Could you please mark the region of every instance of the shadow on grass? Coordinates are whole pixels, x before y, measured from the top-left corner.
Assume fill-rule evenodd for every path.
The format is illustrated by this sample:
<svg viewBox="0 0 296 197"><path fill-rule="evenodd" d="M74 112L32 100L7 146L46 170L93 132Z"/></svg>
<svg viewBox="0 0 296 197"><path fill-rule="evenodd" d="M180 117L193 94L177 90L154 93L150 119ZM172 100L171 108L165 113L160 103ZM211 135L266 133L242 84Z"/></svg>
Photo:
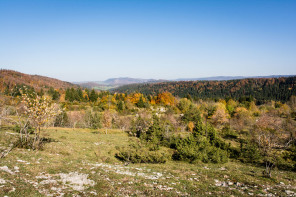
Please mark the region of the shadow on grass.
<svg viewBox="0 0 296 197"><path fill-rule="evenodd" d="M40 138L40 140L36 142L34 139L34 137L30 137L26 140L21 140L21 138L18 138L14 143L14 147L17 148L29 149L38 150L43 150L45 144L53 142L57 142L59 141L52 138L45 138L47 137Z"/></svg>

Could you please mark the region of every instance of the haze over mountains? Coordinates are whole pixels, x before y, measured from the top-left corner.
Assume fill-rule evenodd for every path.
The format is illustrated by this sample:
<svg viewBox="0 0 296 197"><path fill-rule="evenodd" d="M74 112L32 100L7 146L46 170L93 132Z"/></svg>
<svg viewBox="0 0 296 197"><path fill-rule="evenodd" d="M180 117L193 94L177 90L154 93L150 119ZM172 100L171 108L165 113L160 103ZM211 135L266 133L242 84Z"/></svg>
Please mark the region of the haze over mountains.
<svg viewBox="0 0 296 197"><path fill-rule="evenodd" d="M80 82L74 82L74 84L77 84L83 87L90 88L92 88L100 90L105 90L114 88L119 87L125 85L134 84L147 83L151 83L164 82L169 80L165 80L147 79L133 78L125 77L121 77L119 78L111 78L104 81L98 81Z"/></svg>

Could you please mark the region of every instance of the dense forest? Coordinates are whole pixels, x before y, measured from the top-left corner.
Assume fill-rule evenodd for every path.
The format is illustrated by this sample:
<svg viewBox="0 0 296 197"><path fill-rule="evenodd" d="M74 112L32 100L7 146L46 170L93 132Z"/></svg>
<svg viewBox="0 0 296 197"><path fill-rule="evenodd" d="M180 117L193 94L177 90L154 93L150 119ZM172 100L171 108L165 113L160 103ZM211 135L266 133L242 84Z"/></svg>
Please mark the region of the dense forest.
<svg viewBox="0 0 296 197"><path fill-rule="evenodd" d="M278 78L253 78L237 80L221 81L190 81L172 82L168 82L148 84L135 84L122 86L113 90L115 92L128 93L139 92L145 95L156 95L162 92L169 92L178 97L191 97L195 100L202 99L223 99L232 98L237 100L240 99L255 99L257 102L259 104L266 100L274 100L284 102L288 101L292 95L296 95L296 91L295 87L296 83L296 77Z"/></svg>

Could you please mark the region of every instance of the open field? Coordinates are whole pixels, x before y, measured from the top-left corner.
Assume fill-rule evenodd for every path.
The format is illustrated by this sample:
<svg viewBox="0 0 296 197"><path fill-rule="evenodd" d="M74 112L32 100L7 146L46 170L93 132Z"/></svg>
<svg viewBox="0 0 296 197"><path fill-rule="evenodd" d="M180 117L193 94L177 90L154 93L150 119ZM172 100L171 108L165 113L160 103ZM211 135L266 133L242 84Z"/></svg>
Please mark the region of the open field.
<svg viewBox="0 0 296 197"><path fill-rule="evenodd" d="M124 165L113 156L116 152L115 146L128 145L128 136L120 130L110 130L106 135L103 130L99 131L84 129L76 129L54 128L47 130L46 135L53 141L46 144L43 151L35 151L23 149L15 149L6 157L0 160L0 196L90 196L204 196L247 196L251 195L258 196L293 196L296 192L296 173L276 170L273 173L273 179L264 178L261 173L263 168L247 165L233 161L226 164L190 164L183 162L170 161L164 164L134 164ZM9 130L2 129L0 134L1 150L8 146L8 139L12 139L16 134Z"/></svg>

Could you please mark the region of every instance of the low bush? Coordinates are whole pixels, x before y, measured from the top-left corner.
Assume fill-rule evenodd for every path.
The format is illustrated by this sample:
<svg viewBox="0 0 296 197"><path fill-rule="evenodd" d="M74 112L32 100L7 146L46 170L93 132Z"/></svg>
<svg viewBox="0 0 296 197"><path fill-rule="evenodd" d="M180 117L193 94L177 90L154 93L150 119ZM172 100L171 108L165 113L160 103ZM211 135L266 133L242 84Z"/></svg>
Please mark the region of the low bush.
<svg viewBox="0 0 296 197"><path fill-rule="evenodd" d="M258 145L257 144L250 141L245 141L247 142L241 141L240 144L241 144L240 147L240 157L239 157L242 162L254 163L259 161L261 157L261 156Z"/></svg>
<svg viewBox="0 0 296 197"><path fill-rule="evenodd" d="M201 161L205 163L226 163L228 160L228 154L226 150L223 150L212 145L206 137L199 135L201 136L197 137L190 136L184 139L180 139L176 144L176 151L173 156L173 159L186 161L193 162Z"/></svg>
<svg viewBox="0 0 296 197"><path fill-rule="evenodd" d="M115 155L115 157L122 161L124 161L134 163L164 163L171 157L168 153L161 150L156 151L152 151L147 147L137 140L129 145L128 147L117 147L118 152Z"/></svg>

